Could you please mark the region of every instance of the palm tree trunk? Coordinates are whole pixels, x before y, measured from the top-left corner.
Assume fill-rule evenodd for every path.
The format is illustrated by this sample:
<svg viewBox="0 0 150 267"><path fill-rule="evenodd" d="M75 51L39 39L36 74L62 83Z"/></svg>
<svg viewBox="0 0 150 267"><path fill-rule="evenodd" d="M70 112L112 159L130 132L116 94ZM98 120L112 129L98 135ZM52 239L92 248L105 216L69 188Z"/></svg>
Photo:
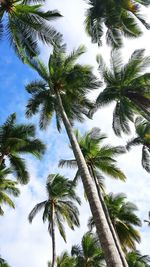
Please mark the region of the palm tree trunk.
<svg viewBox="0 0 150 267"><path fill-rule="evenodd" d="M0 0L0 4L6 5L7 3L7 1L5 0Z"/></svg>
<svg viewBox="0 0 150 267"><path fill-rule="evenodd" d="M56 94L59 107L61 116L72 147L77 163L78 167L86 194L89 202L92 214L95 222L98 235L102 248L104 252L106 262L108 267L123 267L122 262L114 241L110 230L106 219L104 214L103 209L98 197L95 185L92 178L91 177L89 171L82 153L78 143L72 129L71 125L67 116L64 109L60 95L58 91L56 91Z"/></svg>
<svg viewBox="0 0 150 267"><path fill-rule="evenodd" d="M56 247L55 234L54 219L54 207L52 204L52 221L51 226L52 230L51 228L52 243L52 262L51 267L55 267L56 265Z"/></svg>
<svg viewBox="0 0 150 267"><path fill-rule="evenodd" d="M125 256L123 252L121 247L120 242L117 235L112 223L107 207L104 201L103 197L101 193L101 190L100 190L97 178L94 172L94 170L92 166L90 166L91 171L92 175L93 178L96 186L99 198L100 201L103 208L104 213L106 218L111 232L115 243L119 254L123 265L124 267L128 267L127 260L126 262Z"/></svg>
<svg viewBox="0 0 150 267"><path fill-rule="evenodd" d="M0 159L0 167L2 165L4 158L4 154L1 154Z"/></svg>

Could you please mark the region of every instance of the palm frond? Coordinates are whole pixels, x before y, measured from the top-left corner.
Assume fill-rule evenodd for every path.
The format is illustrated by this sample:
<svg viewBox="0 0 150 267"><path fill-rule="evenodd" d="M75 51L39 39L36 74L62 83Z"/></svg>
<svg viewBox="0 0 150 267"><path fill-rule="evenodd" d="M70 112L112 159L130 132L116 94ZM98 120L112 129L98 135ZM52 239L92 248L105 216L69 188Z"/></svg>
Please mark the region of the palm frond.
<svg viewBox="0 0 150 267"><path fill-rule="evenodd" d="M36 205L35 206L29 214L28 219L31 224L32 222L32 221L37 214L39 212L43 209L47 201L42 201L44 202L39 203Z"/></svg>

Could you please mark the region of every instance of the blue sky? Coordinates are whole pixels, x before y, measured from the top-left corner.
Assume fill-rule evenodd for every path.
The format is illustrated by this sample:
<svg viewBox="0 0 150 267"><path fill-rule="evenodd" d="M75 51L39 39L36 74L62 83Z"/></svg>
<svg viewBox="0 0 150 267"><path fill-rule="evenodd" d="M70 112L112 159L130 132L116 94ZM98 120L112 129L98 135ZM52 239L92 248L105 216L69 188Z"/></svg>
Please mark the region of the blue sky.
<svg viewBox="0 0 150 267"><path fill-rule="evenodd" d="M35 204L45 199L45 184L46 178L49 173L59 172L73 178L74 170L62 169L58 170L58 161L62 158L69 158L73 156L68 148L68 141L64 129L61 135L56 131L54 120L52 121L51 125L46 132L39 131L37 117L30 120L37 125L37 136L41 138L47 145L47 152L41 161L35 160L31 157L27 157L28 168L30 172L31 179L29 185L20 187L21 191L21 196L15 200L16 206L15 211L5 207L5 216L1 218L0 237L0 253L8 262L13 267L24 267L28 266L37 267L46 266L51 254L51 241L47 231L47 224L43 225L40 214L30 226L27 220L28 214ZM3 123L9 114L16 112L17 114L18 122L27 121L24 116L25 106L27 102L28 96L24 89L24 85L36 77L35 73L20 62L6 41L0 43L0 79L1 83L0 98L0 123ZM58 8L64 16L63 18L54 23L55 27L62 32L69 51L81 44L87 45L87 53L81 58L81 62L85 63L92 64L96 73L97 66L95 62L95 57L98 52L105 56L108 63L110 49L104 45L102 48L98 49L96 45L92 45L89 39L85 33L83 25L85 9L85 3L81 0L56 0L52 3L47 2L46 9L53 9ZM141 168L141 149L134 149L126 155L121 156L118 160L118 165L125 173L128 178L126 183L106 179L107 192L125 192L129 200L134 202L138 205L139 209L138 213L141 219L146 218L150 205L149 189L150 187L150 176ZM93 120L86 120L84 124L77 126L83 131L91 128L95 126L101 128L109 137L107 142L116 145L123 144L131 137L124 137L122 140L115 137L111 128L113 106L98 111L95 115ZM65 249L70 250L71 245L79 243L82 235L86 230L87 220L90 212L87 204L83 199L84 203L80 209L80 214L81 228L74 232L67 230L67 244L65 244L57 233L57 249L59 253ZM135 48L146 48L146 53L150 54L149 42L150 34L146 30L144 36L135 41L125 41L125 46L122 50L123 58L126 61ZM142 231L142 242L138 248L144 253L149 253L150 230L145 223L140 231ZM42 47L42 58L46 61L49 55L50 48L46 47ZM80 196L84 193L80 184L77 191Z"/></svg>

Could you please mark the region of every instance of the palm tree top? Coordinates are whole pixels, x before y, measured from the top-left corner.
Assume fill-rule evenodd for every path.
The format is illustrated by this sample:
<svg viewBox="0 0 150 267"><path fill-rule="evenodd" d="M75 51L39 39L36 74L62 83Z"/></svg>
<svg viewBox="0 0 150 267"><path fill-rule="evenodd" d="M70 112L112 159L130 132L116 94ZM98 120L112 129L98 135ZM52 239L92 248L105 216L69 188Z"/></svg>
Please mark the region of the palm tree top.
<svg viewBox="0 0 150 267"><path fill-rule="evenodd" d="M18 124L16 120L16 113L12 113L0 127L0 166L1 166L5 167L6 161L6 159L8 159L11 167L20 183L24 184L28 182L29 178L29 174L26 167L25 160L20 156L26 154L30 154L40 159L43 154L44 154L45 150L45 146L39 139L35 138L35 126L32 124Z"/></svg>
<svg viewBox="0 0 150 267"><path fill-rule="evenodd" d="M75 258L69 255L70 254L66 251L65 251L59 256L57 256L56 262L56 266L59 267L75 267Z"/></svg>
<svg viewBox="0 0 150 267"><path fill-rule="evenodd" d="M136 216L136 211L138 210L137 206L133 203L129 201L127 201L127 196L123 193L116 194L112 193L108 194L104 196L105 203L107 207L112 223L120 241L122 248L125 252L133 250L137 249L136 248L136 242L140 243L141 240L139 231L134 227L139 227L142 225L141 221L137 215ZM90 230L91 231L95 225L94 221L92 217L91 216L88 222L88 226Z"/></svg>
<svg viewBox="0 0 150 267"><path fill-rule="evenodd" d="M98 108L115 102L116 104L113 115L113 129L117 135L121 135L121 131L127 134L130 132L129 121L134 121L134 115L140 114L148 120L150 120L150 73L145 73L145 71L150 65L150 56L144 56L144 49L140 49L134 51L126 64L123 64L121 56L120 51L114 49L111 54L111 61L110 68L107 67L101 55L97 57L100 74L104 81L104 89L97 98L94 111Z"/></svg>
<svg viewBox="0 0 150 267"><path fill-rule="evenodd" d="M18 197L20 193L20 191L17 187L18 182L8 179L7 176L8 175L12 173L12 170L9 168L4 168L0 167L0 215L4 215L4 211L2 207L3 204L7 204L10 208L15 208L15 207L14 203L10 197L11 195L15 197Z"/></svg>
<svg viewBox="0 0 150 267"><path fill-rule="evenodd" d="M134 251L128 252L126 255L126 257L129 267L150 267L150 256L146 255L142 255L140 251L136 250Z"/></svg>
<svg viewBox="0 0 150 267"><path fill-rule="evenodd" d="M112 221L114 225L120 240L122 246L125 251L128 249L135 249L136 247L135 242L140 243L141 237L140 239L140 234L138 230L134 227L136 226L140 227L142 225L141 221L138 217L135 212L138 210L137 206L133 203L126 200L126 195L122 193L118 194L115 194L111 193L105 196L105 198L106 204Z"/></svg>
<svg viewBox="0 0 150 267"><path fill-rule="evenodd" d="M32 223L32 221L38 212L44 209L43 214L43 222L49 221L48 222L48 229L50 234L52 234L52 223L56 224L62 237L63 237L64 241L66 241L66 237L63 222L67 222L68 225L73 231L75 226L79 227L79 221L78 217L79 213L78 209L75 204L76 201L79 205L81 203L80 198L76 195L74 185L72 185L72 181L71 181L63 176L58 174L50 174L47 179L46 188L47 198L48 199L44 201L40 203L39 203L33 208L28 217L30 223ZM52 209L54 213L54 217L53 219Z"/></svg>
<svg viewBox="0 0 150 267"><path fill-rule="evenodd" d="M85 53L85 47L81 46L74 50L68 55L66 55L66 45L56 45L54 47L53 52L50 56L48 66L47 66L37 58L32 60L28 59L27 61L30 66L37 71L41 79L32 82L26 86L27 92L32 95L28 102L26 115L29 117L35 114L40 111L40 128L46 128L55 110L57 127L60 131L61 127L61 119L60 112L56 95L58 91L62 100L65 111L68 117L71 122L76 119L83 122L84 115L88 115L89 109L93 107L93 103L87 98L87 94L93 90L99 88L100 83L98 79L92 72L92 67L88 65L83 65L75 62L81 55Z"/></svg>
<svg viewBox="0 0 150 267"><path fill-rule="evenodd" d="M119 179L124 181L126 178L122 171L116 166L116 160L115 158L126 151L124 147L122 146L113 146L106 144L102 144L103 140L107 138L107 136L106 135L102 133L100 129L96 127L95 127L81 135L78 130L74 131L78 142L80 146L82 152L89 167L93 166L92 167L95 172L96 170L96 175L98 179L99 176L99 183L101 180L101 184L102 186L103 175L101 174L104 174L109 176L113 178L119 178ZM77 167L77 165L75 159L71 159L73 160L60 160L59 165L61 168L65 165L69 167ZM77 179L79 175L74 178Z"/></svg>
<svg viewBox="0 0 150 267"><path fill-rule="evenodd" d="M39 40L46 44L51 45L57 41L61 41L62 37L54 28L49 25L49 21L51 21L62 16L60 14L57 10L51 11L45 11L42 9L42 5L46 0L0 0L0 33L1 39L6 31L7 32L7 36L10 43L19 57L24 61L24 55L28 55L30 57L36 56L39 52L39 43L38 45Z"/></svg>
<svg viewBox="0 0 150 267"><path fill-rule="evenodd" d="M84 234L82 238L81 245L82 246L76 245L75 244L72 248L71 253L76 259L76 267L84 267L88 266L95 267L102 267L104 263L104 256L102 250L101 250L99 242L96 236L94 236L94 234L87 232L89 233Z"/></svg>
<svg viewBox="0 0 150 267"><path fill-rule="evenodd" d="M141 6L147 6L150 4L149 0L141 1L137 0L131 1L132 0L124 1L121 0L117 1L113 0L111 1L107 0L103 1L97 0L85 0L89 5L89 6L86 12L85 28L87 33L91 36L92 42L97 43L102 46L102 37L104 34L104 25L106 29L106 33L105 35L107 44L117 48L122 46L122 37L124 36L130 38L135 38L141 35L142 31L140 25L141 24L150 30L150 24L147 22L142 14Z"/></svg>

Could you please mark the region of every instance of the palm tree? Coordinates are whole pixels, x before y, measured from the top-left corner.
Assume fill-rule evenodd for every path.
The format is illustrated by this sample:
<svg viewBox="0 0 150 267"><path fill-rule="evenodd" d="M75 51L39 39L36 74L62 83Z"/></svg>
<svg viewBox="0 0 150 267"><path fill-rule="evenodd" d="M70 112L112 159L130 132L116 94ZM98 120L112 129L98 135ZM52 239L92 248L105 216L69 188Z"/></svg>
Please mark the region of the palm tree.
<svg viewBox="0 0 150 267"><path fill-rule="evenodd" d="M54 41L61 39L61 35L57 33L55 29L49 25L48 21L51 21L61 16L58 11L54 10L55 11L50 11L44 12L40 3L44 3L46 1L44 0L0 0L0 35L2 38L4 32L18 56L24 60L24 53L31 57L35 56L39 53L38 44L38 39L44 43L49 44L53 44Z"/></svg>
<svg viewBox="0 0 150 267"><path fill-rule="evenodd" d="M43 202L37 204L32 210L29 215L29 222L31 223L36 214L43 209L43 222L47 221L48 223L48 230L51 236L52 240L52 263L51 267L57 266L56 265L56 250L55 231L56 225L58 228L60 233L64 240L65 242L66 240L66 236L63 223L66 222L71 229L74 230L74 225L79 227L79 222L78 217L79 213L77 208L74 203L76 200L80 205L80 200L77 196L73 187L72 186L72 182L70 181L66 178L58 174L50 174L48 177L46 185L47 199L48 200L42 201Z"/></svg>
<svg viewBox="0 0 150 267"><path fill-rule="evenodd" d="M75 256L76 260L76 262L75 267L102 267L107 265L104 265L104 258L103 253L101 249L97 238L91 233L85 233L82 239L81 246L77 245L73 246L71 252L72 256Z"/></svg>
<svg viewBox="0 0 150 267"><path fill-rule="evenodd" d="M103 178L102 173L112 178L119 179L124 181L126 177L116 165L116 161L115 157L120 154L125 152L125 148L120 146L116 147L113 147L109 145L102 145L102 141L106 138L106 135L102 134L100 128L94 128L90 131L81 136L79 132L80 131L76 131L76 137L84 157L90 173L93 179L96 186L100 202L101 202L106 218L115 242L117 248L123 263L123 266L126 267L127 265L126 260L123 253L119 242L110 218L108 210L106 206L103 198L104 190ZM71 167L77 167L77 163L75 159L69 160L62 160L58 163L60 167L66 166ZM74 184L80 176L78 170L74 179Z"/></svg>
<svg viewBox="0 0 150 267"><path fill-rule="evenodd" d="M115 194L111 193L107 195L106 195L104 199L113 225L116 232L120 241L122 248L126 253L128 249L132 250L136 249L136 242L140 243L140 235L138 231L134 226L141 226L141 222L140 220L134 212L138 210L137 209L136 205L131 202L126 201L126 197L125 194L121 193L122 194ZM91 217L88 224L90 229L92 229L94 225L94 221Z"/></svg>
<svg viewBox="0 0 150 267"><path fill-rule="evenodd" d="M97 43L101 46L102 42L101 40L104 33L104 25L107 29L106 34L106 41L108 45L112 45L114 47L118 47L122 45L122 38L123 36L131 38L136 38L142 34L142 31L138 22L142 23L149 30L150 26L145 20L140 12L142 6L148 6L150 1L126 0L128 1L122 0L118 1L112 0L111 1L107 0L99 1L101 0L85 0L89 4L89 8L87 9L85 22L86 32L92 37L92 42Z"/></svg>
<svg viewBox="0 0 150 267"><path fill-rule="evenodd" d="M59 256L56 258L56 267L75 267L75 257L70 256L68 253L69 252L64 251L66 252L64 252ZM50 263L49 267L52 265Z"/></svg>
<svg viewBox="0 0 150 267"><path fill-rule="evenodd" d="M95 182L103 191L104 189L103 179L104 180L103 174L111 177L112 178L119 179L123 181L125 181L126 178L122 171L116 166L116 161L115 157L123 153L125 153L125 148L121 146L118 146L114 147L110 145L102 145L102 141L108 137L104 134L100 132L102 131L98 128L95 127L82 135L81 136L78 130L75 131L76 138L80 147L84 157L90 173L92 177L97 179L96 180ZM59 167L63 167L64 166L72 168L77 168L77 163L76 159L64 160L63 158L59 163ZM78 170L77 172L74 180L75 184L76 182L80 176Z"/></svg>
<svg viewBox="0 0 150 267"><path fill-rule="evenodd" d="M40 112L40 127L45 129L52 117L55 111L57 127L60 132L61 126L61 122L63 122L69 138L78 166L84 187L91 209L91 210L96 222L97 231L103 248L108 266L122 266L120 259L103 212L102 206L100 205L95 186L91 177L84 158L73 131L72 126L73 120L77 119L82 121L84 117L89 111L89 108L94 105L87 99L86 94L92 90L99 88L99 82L96 77L92 73L92 68L86 65L76 64L76 60L85 52L85 47L80 47L72 52L69 56L66 55L65 46L54 46L53 52L50 56L48 68L41 62L38 60L28 60L29 64L36 70L41 77L41 80L37 80L32 82L26 86L27 91L32 95L28 102L26 115L29 117L39 112Z"/></svg>
<svg viewBox="0 0 150 267"><path fill-rule="evenodd" d="M142 256L140 252L138 251L131 251L133 252L128 252L126 255L127 260L129 267L150 267L150 257L147 255Z"/></svg>
<svg viewBox="0 0 150 267"><path fill-rule="evenodd" d="M105 84L105 88L99 95L96 101L95 110L99 107L115 102L116 104L113 115L113 128L116 135L120 136L122 131L127 134L130 132L129 122L134 120L134 114L140 114L150 121L150 73L143 73L146 67L150 66L150 57L144 57L144 49L140 49L133 52L128 62L124 66L122 63L120 52L116 50L112 51L111 58L111 67L109 70L106 66L101 56L96 57L99 64L99 68L101 75L104 80ZM90 113L94 112L94 110Z"/></svg>
<svg viewBox="0 0 150 267"><path fill-rule="evenodd" d="M135 121L135 123L136 137L129 140L127 144L127 147L128 151L132 146L142 145L142 158L141 162L144 169L148 172L150 172L150 122L149 122L145 120L141 117L137 117Z"/></svg>
<svg viewBox="0 0 150 267"><path fill-rule="evenodd" d="M7 163L6 159L9 160L9 164L16 175L17 180L21 183L24 184L28 183L29 178L29 174L26 167L25 160L19 156L21 155L19 154L30 154L36 157L37 158L41 158L41 157L45 150L45 146L39 139L35 138L35 129L34 125L30 124L26 125L27 124L17 124L16 121L16 114L14 113L9 116L4 124L0 126L0 166L4 168Z"/></svg>
<svg viewBox="0 0 150 267"><path fill-rule="evenodd" d="M2 208L1 204L7 204L9 207L14 208L15 208L15 206L13 202L10 198L9 195L15 196L16 197L18 196L20 192L18 188L15 186L17 186L17 182L13 181L9 179L6 179L6 176L11 173L11 169L9 168L2 169L1 167L0 172L0 215L3 215L4 213L3 209Z"/></svg>

